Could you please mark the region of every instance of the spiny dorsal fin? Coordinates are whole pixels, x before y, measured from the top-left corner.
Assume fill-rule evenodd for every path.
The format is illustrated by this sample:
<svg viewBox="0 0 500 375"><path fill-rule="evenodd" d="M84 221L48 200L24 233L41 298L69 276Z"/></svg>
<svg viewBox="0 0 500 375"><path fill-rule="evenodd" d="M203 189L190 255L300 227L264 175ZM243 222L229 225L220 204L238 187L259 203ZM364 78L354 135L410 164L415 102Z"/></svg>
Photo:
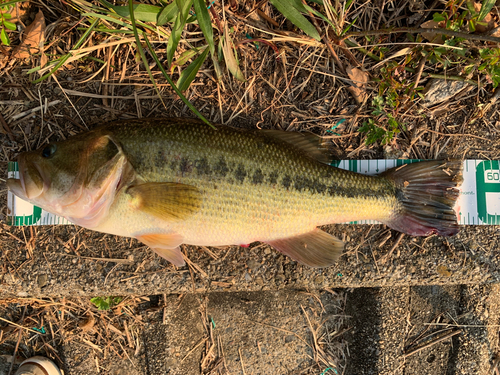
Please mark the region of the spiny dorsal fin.
<svg viewBox="0 0 500 375"><path fill-rule="evenodd" d="M329 165L333 159L336 159L326 145L326 141L321 137L311 133L305 133L291 132L276 130L263 130L262 132L267 136L283 141L298 149L308 156L318 161Z"/></svg>
<svg viewBox="0 0 500 375"><path fill-rule="evenodd" d="M142 211L163 220L181 220L186 218L198 211L201 199L199 190L195 187L188 185L178 183L162 182L164 183L149 182L130 187L127 191L131 198L130 203L135 209Z"/></svg>
<svg viewBox="0 0 500 375"><path fill-rule="evenodd" d="M302 264L312 267L327 267L336 262L342 253L345 244L340 240L329 234L317 228L312 231L298 236L270 241L265 241L276 249Z"/></svg>

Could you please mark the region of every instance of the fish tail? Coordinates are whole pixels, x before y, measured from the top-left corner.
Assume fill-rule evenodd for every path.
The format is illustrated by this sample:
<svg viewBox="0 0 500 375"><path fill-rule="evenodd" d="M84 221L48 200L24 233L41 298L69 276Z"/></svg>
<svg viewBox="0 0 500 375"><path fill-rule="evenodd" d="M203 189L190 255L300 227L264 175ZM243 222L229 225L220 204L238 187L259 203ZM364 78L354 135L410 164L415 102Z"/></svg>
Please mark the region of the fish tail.
<svg viewBox="0 0 500 375"><path fill-rule="evenodd" d="M394 210L389 219L385 223L390 227L401 232L415 236L423 236L434 234L449 236L456 234L459 230L456 213L454 207L459 194L458 188L463 181L462 173L463 163L459 160L452 160L448 161L431 161L408 164L388 170L381 175L394 184L397 203Z"/></svg>

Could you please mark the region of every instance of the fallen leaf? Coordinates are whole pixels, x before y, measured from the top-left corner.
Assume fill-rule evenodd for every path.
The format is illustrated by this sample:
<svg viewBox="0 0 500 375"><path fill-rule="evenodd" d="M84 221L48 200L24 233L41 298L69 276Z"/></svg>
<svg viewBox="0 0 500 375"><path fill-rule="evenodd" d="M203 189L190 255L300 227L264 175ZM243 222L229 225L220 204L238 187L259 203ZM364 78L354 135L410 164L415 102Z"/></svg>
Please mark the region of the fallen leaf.
<svg viewBox="0 0 500 375"><path fill-rule="evenodd" d="M348 89L351 93L358 104L362 104L365 100L367 96L366 92L366 88L368 80L368 74L365 72L357 68L353 68L349 65L346 69L347 74L353 82L352 86L348 87Z"/></svg>
<svg viewBox="0 0 500 375"><path fill-rule="evenodd" d="M13 50L12 57L15 58L22 59L30 57L33 53L37 53L40 49L44 42L45 38L45 30L46 26L44 17L43 13L39 11L36 16L34 21L25 29L22 43Z"/></svg>
<svg viewBox="0 0 500 375"><path fill-rule="evenodd" d="M89 331L94 327L95 321L95 319L91 314L88 318L78 323L79 326L84 332Z"/></svg>
<svg viewBox="0 0 500 375"><path fill-rule="evenodd" d="M234 55L233 49L231 47L231 42L227 25L225 27L224 38L222 42L221 40L223 53L227 68L236 79L244 83L245 78L239 67Z"/></svg>
<svg viewBox="0 0 500 375"><path fill-rule="evenodd" d="M370 70L376 69L377 68L382 65L389 60L392 59L409 54L411 52L412 48L407 47L409 48L404 48L398 51L389 57L377 63L377 64L370 68Z"/></svg>
<svg viewBox="0 0 500 375"><path fill-rule="evenodd" d="M434 32L428 31L430 32L423 32L421 35L426 39L432 43L440 44L444 44L444 41L441 34ZM421 28L430 29L437 29L442 28L441 23L433 20L430 20L425 22L420 25Z"/></svg>

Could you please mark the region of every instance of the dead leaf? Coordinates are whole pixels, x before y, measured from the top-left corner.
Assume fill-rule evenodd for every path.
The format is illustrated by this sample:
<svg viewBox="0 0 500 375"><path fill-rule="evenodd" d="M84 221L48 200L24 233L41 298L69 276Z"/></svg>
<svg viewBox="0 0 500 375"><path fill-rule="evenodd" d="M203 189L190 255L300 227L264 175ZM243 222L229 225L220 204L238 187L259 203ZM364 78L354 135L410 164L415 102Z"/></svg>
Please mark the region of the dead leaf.
<svg viewBox="0 0 500 375"><path fill-rule="evenodd" d="M46 26L44 17L43 13L39 11L36 16L34 21L25 29L22 43L13 50L12 57L15 58L22 59L30 57L33 53L37 53L43 45L45 38L45 30Z"/></svg>
<svg viewBox="0 0 500 375"><path fill-rule="evenodd" d="M412 48L407 47L409 48L404 48L398 51L389 57L379 62L370 68L369 70L372 70L377 68L382 65L389 60L392 59L402 56L404 56L410 53L412 49Z"/></svg>
<svg viewBox="0 0 500 375"><path fill-rule="evenodd" d="M493 29L499 25L494 21L494 20L491 14L491 12L489 12L481 22L482 23L486 23L486 25L481 25L478 23L476 23L476 33L485 33ZM475 2L474 5L475 10L479 13L481 9L482 5L483 4Z"/></svg>
<svg viewBox="0 0 500 375"><path fill-rule="evenodd" d="M226 23L223 42L221 40L223 53L227 68L236 79L244 83L245 78L239 67L239 66L235 58L234 53L231 47L231 41L228 28Z"/></svg>
<svg viewBox="0 0 500 375"><path fill-rule="evenodd" d="M95 319L91 314L88 318L81 322L79 322L79 327L85 332L90 330L94 327L95 321Z"/></svg>
<svg viewBox="0 0 500 375"><path fill-rule="evenodd" d="M358 104L362 104L365 100L367 96L366 89L367 84L368 80L368 74L365 72L357 68L353 68L349 65L346 69L347 74L353 82L353 86L348 87L348 89L351 93Z"/></svg>
<svg viewBox="0 0 500 375"><path fill-rule="evenodd" d="M442 35L435 32L429 32L423 32L421 35L430 42L433 43L440 44L444 44L444 39L443 41ZM425 22L420 25L421 28L430 29L437 29L442 28L441 22L439 22L432 20L430 20Z"/></svg>

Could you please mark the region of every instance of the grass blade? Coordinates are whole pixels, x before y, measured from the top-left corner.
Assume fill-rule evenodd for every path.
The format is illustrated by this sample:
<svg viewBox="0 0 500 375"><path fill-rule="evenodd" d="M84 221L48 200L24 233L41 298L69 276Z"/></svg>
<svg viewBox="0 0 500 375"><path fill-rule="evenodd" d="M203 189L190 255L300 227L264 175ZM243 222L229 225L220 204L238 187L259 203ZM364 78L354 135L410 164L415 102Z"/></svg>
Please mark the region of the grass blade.
<svg viewBox="0 0 500 375"><path fill-rule="evenodd" d="M25 1L27 0L12 0L14 1L10 1L0 4L0 8L2 8L12 5L16 4L16 3Z"/></svg>
<svg viewBox="0 0 500 375"><path fill-rule="evenodd" d="M176 0L177 6L179 11L175 20L174 26L170 37L167 44L167 59L169 66L172 64L173 57L176 50L181 37L182 31L184 28L188 14L192 4L192 0Z"/></svg>
<svg viewBox="0 0 500 375"><path fill-rule="evenodd" d="M103 4L112 9L119 15L126 18L131 18L133 13L134 19L146 22L156 22L159 14L162 8L156 6L144 4L134 4L132 9L128 6L116 6L112 4L105 0L100 0Z"/></svg>
<svg viewBox="0 0 500 375"><path fill-rule="evenodd" d="M215 49L213 38L213 31L212 26L211 19L210 15L206 6L205 0L193 0L195 10L199 25L208 44L212 55L213 56Z"/></svg>
<svg viewBox="0 0 500 375"><path fill-rule="evenodd" d="M491 10L495 4L497 2L494 0L484 0L484 2L482 3L478 18L478 21L482 21L488 14Z"/></svg>
<svg viewBox="0 0 500 375"><path fill-rule="evenodd" d="M151 81L152 82L160 100L165 107L165 103L164 103L149 66L148 62L143 50L136 25L134 11L134 7L133 0L128 0L129 6L130 18L132 26L134 32L134 36L136 41L137 49L140 55L144 65L147 71Z"/></svg>
<svg viewBox="0 0 500 375"><path fill-rule="evenodd" d="M144 35L144 39L153 58L167 81L171 86L184 103L190 108L193 113L197 115L200 119L210 126L215 130L217 129L196 109L182 93L177 87L167 73L164 68L158 57L154 51L153 47L149 41L146 35Z"/></svg>
<svg viewBox="0 0 500 375"><path fill-rule="evenodd" d="M72 55L70 52L62 57L56 65L50 72L34 81L31 83L38 83L44 80L50 76L60 68ZM86 41L87 37L91 34L93 30L98 24L100 20L97 18L94 20L91 25L81 37L78 41L73 48L73 49L77 49Z"/></svg>
<svg viewBox="0 0 500 375"><path fill-rule="evenodd" d="M301 13L298 9L291 4L289 0L269 0L271 4L275 6L284 16L308 35L317 40L320 41L321 39L316 29Z"/></svg>
<svg viewBox="0 0 500 375"><path fill-rule="evenodd" d="M204 52L193 61L187 68L183 70L177 82L177 86L180 91L183 92L187 89L196 76L198 71L206 59L209 51L207 47Z"/></svg>
<svg viewBox="0 0 500 375"><path fill-rule="evenodd" d="M173 2L168 5L164 7L161 11L158 16L157 23L158 26L161 26L173 20L179 11L176 3L174 2Z"/></svg>
<svg viewBox="0 0 500 375"><path fill-rule="evenodd" d="M194 57L201 52L203 52L204 48L206 48L206 45L205 47L197 48L193 48L182 53L177 60L173 62L171 68L171 72L173 72L173 69L177 66L181 66L187 63L187 61Z"/></svg>
<svg viewBox="0 0 500 375"><path fill-rule="evenodd" d="M221 39L223 54L228 69L235 78L240 81L244 82L245 78L242 73L237 62L233 53L233 49L231 47L231 41L226 23L224 37L225 38Z"/></svg>

